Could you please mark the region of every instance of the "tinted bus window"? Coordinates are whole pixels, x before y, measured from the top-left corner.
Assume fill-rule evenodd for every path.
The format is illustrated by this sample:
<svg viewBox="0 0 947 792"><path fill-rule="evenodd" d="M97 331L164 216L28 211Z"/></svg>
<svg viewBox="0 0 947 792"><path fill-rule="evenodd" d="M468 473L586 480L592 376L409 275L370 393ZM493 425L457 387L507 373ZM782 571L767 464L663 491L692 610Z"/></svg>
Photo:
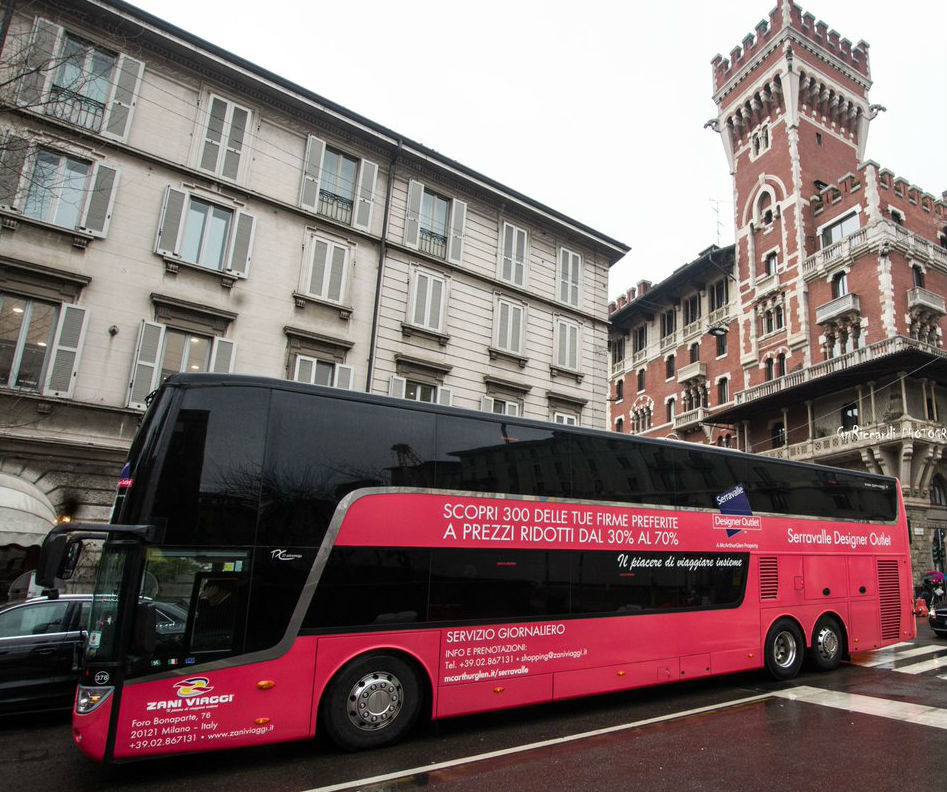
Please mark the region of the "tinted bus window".
<svg viewBox="0 0 947 792"><path fill-rule="evenodd" d="M247 388L193 388L185 391L181 407L176 414L154 499L151 520L167 527L165 541L170 544L195 545L246 545L254 542L260 494L263 450L269 392L263 389Z"/></svg>
<svg viewBox="0 0 947 792"><path fill-rule="evenodd" d="M744 554L622 553L594 551L584 551L577 558L576 582L573 587L573 612L579 614L606 613L627 613L736 606L742 600L748 565L748 555Z"/></svg>
<svg viewBox="0 0 947 792"><path fill-rule="evenodd" d="M426 620L430 551L425 549L397 548L361 548L336 547L332 552L321 578L304 623L304 628L312 629L417 623Z"/></svg>
<svg viewBox="0 0 947 792"><path fill-rule="evenodd" d="M316 399L310 394L286 391L275 391L270 421L259 544L275 545L319 546L340 499L358 488L387 486L426 487L433 484L434 434L434 416L420 411L327 397Z"/></svg>
<svg viewBox="0 0 947 792"><path fill-rule="evenodd" d="M569 497L571 490L571 473L568 438L555 430L471 417L460 417L439 415L437 419L437 487L442 489L562 497Z"/></svg>
<svg viewBox="0 0 947 792"><path fill-rule="evenodd" d="M569 613L569 554L564 552L522 550L440 549L434 551L432 563L429 619L436 621L517 618L536 618Z"/></svg>

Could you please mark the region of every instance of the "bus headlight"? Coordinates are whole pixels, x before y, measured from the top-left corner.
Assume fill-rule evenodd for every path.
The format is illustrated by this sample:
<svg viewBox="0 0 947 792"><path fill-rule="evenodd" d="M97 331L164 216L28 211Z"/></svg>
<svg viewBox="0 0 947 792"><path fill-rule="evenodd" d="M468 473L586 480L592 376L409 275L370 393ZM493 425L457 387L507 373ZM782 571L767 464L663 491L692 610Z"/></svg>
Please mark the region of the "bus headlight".
<svg viewBox="0 0 947 792"><path fill-rule="evenodd" d="M110 697L114 690L114 687L89 687L80 685L78 689L75 708L78 714L86 714L94 710Z"/></svg>

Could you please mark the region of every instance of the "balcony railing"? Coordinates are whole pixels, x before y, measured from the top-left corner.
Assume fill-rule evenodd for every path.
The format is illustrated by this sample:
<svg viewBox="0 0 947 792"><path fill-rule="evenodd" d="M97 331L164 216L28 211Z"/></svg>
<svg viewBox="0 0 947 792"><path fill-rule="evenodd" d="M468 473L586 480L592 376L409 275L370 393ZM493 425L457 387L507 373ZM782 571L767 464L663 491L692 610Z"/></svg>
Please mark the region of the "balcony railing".
<svg viewBox="0 0 947 792"><path fill-rule="evenodd" d="M947 250L919 236L888 220L881 220L861 229L828 247L807 258L803 264L803 277L807 280L817 276L827 267L839 260L854 257L862 248L887 242L896 246L901 252L947 269Z"/></svg>
<svg viewBox="0 0 947 792"><path fill-rule="evenodd" d="M101 102L90 99L66 88L54 86L50 93L50 97L45 109L46 113L53 117L86 130L98 131L101 125L104 114L105 105Z"/></svg>
<svg viewBox="0 0 947 792"><path fill-rule="evenodd" d="M941 315L947 314L947 304L944 297L920 287L911 288L907 293L909 309L918 308L926 309L934 313Z"/></svg>
<svg viewBox="0 0 947 792"><path fill-rule="evenodd" d="M756 293L758 297L777 289L779 285L779 279L777 274L775 273L758 279L756 282Z"/></svg>
<svg viewBox="0 0 947 792"><path fill-rule="evenodd" d="M665 336L662 336L659 341L659 352L663 353L669 349L677 346L680 342L677 333L673 332Z"/></svg>
<svg viewBox="0 0 947 792"><path fill-rule="evenodd" d="M439 258L445 258L447 253L447 237L424 228L420 228L419 249L423 252Z"/></svg>
<svg viewBox="0 0 947 792"><path fill-rule="evenodd" d="M753 451L765 456L802 461L820 459L869 447L876 447L909 439L915 442L922 441L942 446L947 446L947 431L943 424L907 418L900 418L890 423L874 423L863 427L859 426L851 430L840 430L832 434L785 446L776 449Z"/></svg>
<svg viewBox="0 0 947 792"><path fill-rule="evenodd" d="M324 190L320 190L317 211L321 214L334 220L347 224L351 223L353 204L352 200Z"/></svg>
<svg viewBox="0 0 947 792"><path fill-rule="evenodd" d="M707 415L707 408L703 407L699 407L675 416L673 422L675 431L684 431L692 429L700 425Z"/></svg>
<svg viewBox="0 0 947 792"><path fill-rule="evenodd" d="M843 316L855 313L860 313L860 301L859 296L855 293L848 293L816 308L816 324L822 324L828 322Z"/></svg>
<svg viewBox="0 0 947 792"><path fill-rule="evenodd" d="M795 371L777 379L736 393L735 404L739 406L791 389L798 386L848 369L852 367L904 351L916 350L947 360L947 351L938 347L903 336L896 336L866 347L861 348L810 367Z"/></svg>
<svg viewBox="0 0 947 792"><path fill-rule="evenodd" d="M700 377L706 377L707 371L706 363L698 361L680 367L677 372L677 382L682 383Z"/></svg>

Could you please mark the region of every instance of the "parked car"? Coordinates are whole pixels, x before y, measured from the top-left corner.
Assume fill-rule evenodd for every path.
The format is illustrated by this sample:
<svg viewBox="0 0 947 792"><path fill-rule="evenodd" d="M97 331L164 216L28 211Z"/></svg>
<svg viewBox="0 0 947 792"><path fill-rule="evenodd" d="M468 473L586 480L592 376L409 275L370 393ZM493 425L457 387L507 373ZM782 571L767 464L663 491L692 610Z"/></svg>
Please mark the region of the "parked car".
<svg viewBox="0 0 947 792"><path fill-rule="evenodd" d="M936 636L942 638L947 638L947 604L941 604L933 607L929 610L929 623Z"/></svg>
<svg viewBox="0 0 947 792"><path fill-rule="evenodd" d="M0 714L70 708L73 702L88 634L88 625L92 602L92 594L63 594L57 599L39 598L0 604ZM187 610L174 603L142 598L140 607L153 612L153 628L157 637L183 637L188 619Z"/></svg>
<svg viewBox="0 0 947 792"><path fill-rule="evenodd" d="M62 595L57 599L40 598L0 604L0 714L71 707L79 674L92 599L91 595Z"/></svg>

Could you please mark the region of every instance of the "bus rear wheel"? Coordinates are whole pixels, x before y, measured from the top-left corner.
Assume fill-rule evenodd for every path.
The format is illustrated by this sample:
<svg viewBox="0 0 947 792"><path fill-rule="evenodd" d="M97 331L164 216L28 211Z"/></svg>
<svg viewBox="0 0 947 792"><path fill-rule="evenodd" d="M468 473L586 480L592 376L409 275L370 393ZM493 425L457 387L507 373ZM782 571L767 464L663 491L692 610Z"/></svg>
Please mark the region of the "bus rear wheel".
<svg viewBox="0 0 947 792"><path fill-rule="evenodd" d="M818 621L814 630L810 657L813 665L817 669L823 671L830 671L835 669L840 665L843 653L844 641L842 629L839 623L833 616L823 616Z"/></svg>
<svg viewBox="0 0 947 792"><path fill-rule="evenodd" d="M798 625L792 620L787 618L781 618L774 623L767 634L764 647L765 665L771 676L780 681L794 678L798 673L802 665L805 654L805 644L802 632Z"/></svg>
<svg viewBox="0 0 947 792"><path fill-rule="evenodd" d="M322 701L322 722L330 739L343 750L354 751L383 746L397 741L414 725L420 710L420 686L417 673L412 665L397 656L389 654L371 654L357 658L344 667L330 682Z"/></svg>

